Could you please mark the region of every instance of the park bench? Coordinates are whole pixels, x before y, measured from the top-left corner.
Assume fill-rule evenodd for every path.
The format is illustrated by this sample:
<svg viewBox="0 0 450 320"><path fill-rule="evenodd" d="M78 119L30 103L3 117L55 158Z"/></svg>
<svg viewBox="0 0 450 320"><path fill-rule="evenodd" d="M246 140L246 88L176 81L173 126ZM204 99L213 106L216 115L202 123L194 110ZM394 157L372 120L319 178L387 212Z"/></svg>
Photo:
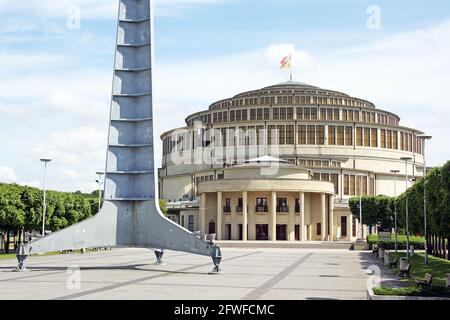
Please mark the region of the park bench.
<svg viewBox="0 0 450 320"><path fill-rule="evenodd" d="M408 263L405 268L404 270L400 269L399 274L400 277L404 276L409 277L410 275L410 267L411 267L410 263Z"/></svg>
<svg viewBox="0 0 450 320"><path fill-rule="evenodd" d="M430 287L432 282L433 276L432 274L428 273L426 273L424 278L421 280L416 280L417 285L421 287Z"/></svg>
<svg viewBox="0 0 450 320"><path fill-rule="evenodd" d="M398 261L396 256L389 264L390 267L396 267L397 265L397 263Z"/></svg>

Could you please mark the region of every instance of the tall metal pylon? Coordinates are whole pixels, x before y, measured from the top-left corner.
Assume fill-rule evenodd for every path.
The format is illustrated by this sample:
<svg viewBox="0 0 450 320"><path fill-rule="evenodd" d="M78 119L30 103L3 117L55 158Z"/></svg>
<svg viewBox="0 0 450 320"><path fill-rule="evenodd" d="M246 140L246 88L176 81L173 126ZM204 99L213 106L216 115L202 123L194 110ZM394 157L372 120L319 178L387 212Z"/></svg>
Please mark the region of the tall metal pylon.
<svg viewBox="0 0 450 320"><path fill-rule="evenodd" d="M25 270L25 260L29 254L33 254L75 249L102 247L138 247L154 249L158 264L162 262L163 250L174 250L212 257L214 265L213 272L220 272L221 250L215 243L203 239L178 225L161 214L156 193L157 185L154 156L152 84L152 72L153 22L151 0L119 0L119 10L112 96L107 150L104 203L99 213L89 219L37 240L19 247L17 257L19 263L18 270Z"/></svg>

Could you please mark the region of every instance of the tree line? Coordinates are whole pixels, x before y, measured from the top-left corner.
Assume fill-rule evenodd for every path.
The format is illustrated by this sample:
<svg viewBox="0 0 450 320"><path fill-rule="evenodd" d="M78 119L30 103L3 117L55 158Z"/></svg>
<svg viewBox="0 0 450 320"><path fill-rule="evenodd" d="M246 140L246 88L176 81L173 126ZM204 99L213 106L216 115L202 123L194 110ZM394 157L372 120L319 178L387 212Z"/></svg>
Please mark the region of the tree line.
<svg viewBox="0 0 450 320"><path fill-rule="evenodd" d="M400 232L405 234L406 226L406 196L408 199L408 206L409 226L410 234L424 235L424 187L426 192L427 212L427 241L429 253L441 257L450 259L450 160L444 166L435 168L428 173L425 178L418 181L405 192L397 197L375 196L366 196L362 197L362 215L363 223L369 226L381 225L382 228L392 229L394 225L395 208L397 208L397 224ZM349 202L350 210L355 217L359 218L360 211L359 207L360 197L352 197Z"/></svg>
<svg viewBox="0 0 450 320"><path fill-rule="evenodd" d="M31 233L42 229L43 195L43 191L36 188L14 184L6 184L0 183L0 233L3 234L4 248L7 253L9 252L10 242L10 236L14 237L15 247L22 241L24 232ZM46 218L45 229L54 232L90 217L99 211L98 191L91 194L84 194L80 192L70 193L66 192L46 191Z"/></svg>

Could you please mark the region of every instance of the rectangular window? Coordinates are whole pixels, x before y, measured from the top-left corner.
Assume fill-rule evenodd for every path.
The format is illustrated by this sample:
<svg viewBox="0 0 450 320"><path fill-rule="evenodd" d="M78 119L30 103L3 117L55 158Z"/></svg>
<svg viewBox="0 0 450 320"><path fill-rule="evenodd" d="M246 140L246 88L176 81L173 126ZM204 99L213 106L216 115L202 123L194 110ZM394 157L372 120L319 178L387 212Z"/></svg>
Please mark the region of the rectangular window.
<svg viewBox="0 0 450 320"><path fill-rule="evenodd" d="M256 116L257 112L256 109L250 109L250 120L256 120Z"/></svg>
<svg viewBox="0 0 450 320"><path fill-rule="evenodd" d="M383 148L386 148L386 131L385 129L381 129L381 134L380 138L381 142L380 140L381 146L379 147Z"/></svg>
<svg viewBox="0 0 450 320"><path fill-rule="evenodd" d="M359 111L354 111L354 120L355 122L359 122L360 120L360 115Z"/></svg>
<svg viewBox="0 0 450 320"><path fill-rule="evenodd" d="M347 175L344 175L344 195L349 195L349 175L345 174Z"/></svg>
<svg viewBox="0 0 450 320"><path fill-rule="evenodd" d="M328 108L327 111L327 120L333 120L333 110L332 108Z"/></svg>
<svg viewBox="0 0 450 320"><path fill-rule="evenodd" d="M360 195L361 187L361 176L356 176L356 195L358 196Z"/></svg>
<svg viewBox="0 0 450 320"><path fill-rule="evenodd" d="M393 138L392 145L393 149L398 149L398 133L397 131L393 131L393 135L392 140Z"/></svg>
<svg viewBox="0 0 450 320"><path fill-rule="evenodd" d="M342 126L338 126L337 129L337 145L339 145L343 146L344 144L344 127Z"/></svg>
<svg viewBox="0 0 450 320"><path fill-rule="evenodd" d="M310 114L310 108L304 108L304 120L309 120L311 119Z"/></svg>
<svg viewBox="0 0 450 320"><path fill-rule="evenodd" d="M306 138L307 134L306 127L305 125L300 125L302 126L298 126L298 132L299 130L298 139L298 144L302 145L306 145Z"/></svg>
<svg viewBox="0 0 450 320"><path fill-rule="evenodd" d="M194 215L189 215L188 218L188 230L192 232L194 231Z"/></svg>
<svg viewBox="0 0 450 320"><path fill-rule="evenodd" d="M264 108L264 120L270 120L270 108Z"/></svg>
<svg viewBox="0 0 450 320"><path fill-rule="evenodd" d="M287 108L287 119L289 120L293 120L293 108Z"/></svg>
<svg viewBox="0 0 450 320"><path fill-rule="evenodd" d="M328 126L328 145L335 145L336 143L336 127L334 126Z"/></svg>
<svg viewBox="0 0 450 320"><path fill-rule="evenodd" d="M367 186L368 182L367 177L365 176L363 177L362 178L362 189L363 195L367 195L368 193L367 194L368 188L367 190L368 184Z"/></svg>
<svg viewBox="0 0 450 320"><path fill-rule="evenodd" d="M275 144L276 141L278 141L278 133L276 129L276 126L272 125L269 125L268 128L268 144L271 145Z"/></svg>
<svg viewBox="0 0 450 320"><path fill-rule="evenodd" d="M290 145L294 145L295 139L294 125L287 125L286 128L286 144Z"/></svg>
<svg viewBox="0 0 450 320"><path fill-rule="evenodd" d="M370 128L364 128L364 145L365 147L369 147L370 145Z"/></svg>
<svg viewBox="0 0 450 320"><path fill-rule="evenodd" d="M246 145L246 141L247 129L244 125L243 127L239 127L239 144L240 146L244 146Z"/></svg>
<svg viewBox="0 0 450 320"><path fill-rule="evenodd" d="M265 127L263 126L258 126L256 127L257 133L257 144L260 145L265 145L265 140L264 142L265 136Z"/></svg>
<svg viewBox="0 0 450 320"><path fill-rule="evenodd" d="M348 121L352 122L353 120L354 122L353 111L353 110L348 110Z"/></svg>
<svg viewBox="0 0 450 320"><path fill-rule="evenodd" d="M353 144L353 128L348 126L346 126L345 129L345 145L348 146L352 146Z"/></svg>
<svg viewBox="0 0 450 320"><path fill-rule="evenodd" d="M233 110L234 111L230 111L230 122L232 122L236 121L236 112Z"/></svg>
<svg viewBox="0 0 450 320"><path fill-rule="evenodd" d="M275 120L279 120L280 118L279 112L279 108L273 108L273 119Z"/></svg>
<svg viewBox="0 0 450 320"><path fill-rule="evenodd" d="M317 236L321 236L322 230L321 230L322 228L321 223L317 223L316 232Z"/></svg>
<svg viewBox="0 0 450 320"><path fill-rule="evenodd" d="M338 121L339 119L339 109L334 109L334 113L333 120Z"/></svg>
<svg viewBox="0 0 450 320"><path fill-rule="evenodd" d="M362 146L362 138L363 132L361 127L357 127L356 130L356 146Z"/></svg>
<svg viewBox="0 0 450 320"><path fill-rule="evenodd" d="M333 183L334 187L334 192L336 196L339 192L339 186L338 181L339 175L337 174L330 174L330 181Z"/></svg>
<svg viewBox="0 0 450 320"><path fill-rule="evenodd" d="M247 128L248 141L248 145L252 145L250 146L256 145L256 128L253 126L251 126Z"/></svg>
<svg viewBox="0 0 450 320"><path fill-rule="evenodd" d="M307 140L309 145L314 145L315 143L315 126L307 126L308 136L307 135Z"/></svg>
<svg viewBox="0 0 450 320"><path fill-rule="evenodd" d="M297 120L303 120L303 108L298 107L296 111L297 116Z"/></svg>
<svg viewBox="0 0 450 320"><path fill-rule="evenodd" d="M347 237L347 217L345 216L341 216L341 236L343 237Z"/></svg>
<svg viewBox="0 0 450 320"><path fill-rule="evenodd" d="M371 129L370 146L375 148L378 147L378 140L377 129L375 128L373 128Z"/></svg>
<svg viewBox="0 0 450 320"><path fill-rule="evenodd" d="M326 110L325 108L321 108L320 111L320 119L322 120L326 120Z"/></svg>
<svg viewBox="0 0 450 320"><path fill-rule="evenodd" d="M242 110L242 121L248 121L248 115L247 110Z"/></svg>
<svg viewBox="0 0 450 320"><path fill-rule="evenodd" d="M349 194L352 196L355 195L355 177L356 176L352 175L350 177L350 183L349 192L350 190Z"/></svg>
<svg viewBox="0 0 450 320"><path fill-rule="evenodd" d="M392 141L391 136L392 132L391 130L387 130L386 133L386 148L392 149Z"/></svg>
<svg viewBox="0 0 450 320"><path fill-rule="evenodd" d="M241 120L242 122L242 110L236 110L236 121L240 122Z"/></svg>
<svg viewBox="0 0 450 320"><path fill-rule="evenodd" d="M280 108L280 120L286 120L286 108Z"/></svg>
<svg viewBox="0 0 450 320"><path fill-rule="evenodd" d="M342 119L343 121L347 121L348 117L347 119L347 110L344 109L340 112L342 112Z"/></svg>
<svg viewBox="0 0 450 320"><path fill-rule="evenodd" d="M320 126L316 126L316 130L317 144L320 145L324 145L325 142L324 127L323 125L318 125Z"/></svg>
<svg viewBox="0 0 450 320"><path fill-rule="evenodd" d="M277 126L278 132L278 138L279 136L278 143L280 145L285 145L286 143L286 138L285 125L279 125Z"/></svg>
<svg viewBox="0 0 450 320"><path fill-rule="evenodd" d="M318 118L318 113L317 108L311 108L311 120L317 120Z"/></svg>

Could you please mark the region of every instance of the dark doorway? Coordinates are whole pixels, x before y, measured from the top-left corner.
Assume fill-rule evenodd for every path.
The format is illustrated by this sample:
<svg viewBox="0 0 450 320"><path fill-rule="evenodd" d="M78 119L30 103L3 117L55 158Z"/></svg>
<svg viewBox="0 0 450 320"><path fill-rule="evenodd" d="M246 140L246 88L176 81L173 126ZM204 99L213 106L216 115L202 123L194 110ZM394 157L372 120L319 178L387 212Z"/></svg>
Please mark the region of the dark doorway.
<svg viewBox="0 0 450 320"><path fill-rule="evenodd" d="M216 232L215 221L213 220L212 219L209 223L209 234L215 234Z"/></svg>
<svg viewBox="0 0 450 320"><path fill-rule="evenodd" d="M300 241L300 225L295 225L295 241Z"/></svg>
<svg viewBox="0 0 450 320"><path fill-rule="evenodd" d="M341 236L343 237L347 237L348 233L347 235L347 217L345 216L341 216Z"/></svg>
<svg viewBox="0 0 450 320"><path fill-rule="evenodd" d="M242 226L244 225L240 224L238 226L238 231L239 235L238 239L241 240L243 240L243 230Z"/></svg>
<svg viewBox="0 0 450 320"><path fill-rule="evenodd" d="M277 225L276 228L276 240L279 241L286 241L287 239L287 225L283 225L285 224L281 225Z"/></svg>
<svg viewBox="0 0 450 320"><path fill-rule="evenodd" d="M256 240L260 240L265 241L263 240L268 240L268 225L266 224L259 224L257 225L256 226Z"/></svg>
<svg viewBox="0 0 450 320"><path fill-rule="evenodd" d="M226 240L232 240L231 229L231 224L226 224L225 226L226 236L225 234Z"/></svg>

